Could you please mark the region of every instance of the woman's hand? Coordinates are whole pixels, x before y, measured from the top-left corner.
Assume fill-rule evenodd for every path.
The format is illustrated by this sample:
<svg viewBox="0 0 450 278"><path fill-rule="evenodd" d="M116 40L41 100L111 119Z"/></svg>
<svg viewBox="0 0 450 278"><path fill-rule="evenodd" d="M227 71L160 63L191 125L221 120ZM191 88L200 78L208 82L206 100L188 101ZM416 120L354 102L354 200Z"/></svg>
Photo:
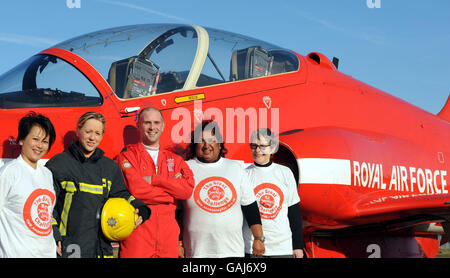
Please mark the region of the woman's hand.
<svg viewBox="0 0 450 278"><path fill-rule="evenodd" d="M252 252L254 256L262 256L265 252L265 246L263 241L259 240L255 240L254 239L252 248L253 252Z"/></svg>
<svg viewBox="0 0 450 278"><path fill-rule="evenodd" d="M143 220L142 216L139 216L135 223L135 225L134 229L137 229L138 226L142 224ZM137 214L138 216L139 210L139 209L137 209L135 210L135 214Z"/></svg>
<svg viewBox="0 0 450 278"><path fill-rule="evenodd" d="M294 249L293 252L293 257L296 258L302 258L304 257L304 253L302 249Z"/></svg>

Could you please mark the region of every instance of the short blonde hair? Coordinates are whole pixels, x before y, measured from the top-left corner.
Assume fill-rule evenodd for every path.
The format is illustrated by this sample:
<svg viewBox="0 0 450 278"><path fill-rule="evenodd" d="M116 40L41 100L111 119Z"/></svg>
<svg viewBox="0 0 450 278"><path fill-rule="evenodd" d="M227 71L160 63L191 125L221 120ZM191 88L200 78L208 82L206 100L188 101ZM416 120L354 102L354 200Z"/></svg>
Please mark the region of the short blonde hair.
<svg viewBox="0 0 450 278"><path fill-rule="evenodd" d="M96 112L90 111L91 112L87 112L80 117L77 124L77 128L78 130L81 129L88 120L93 119L97 120L101 122L103 126L103 133L105 132L105 128L106 122L105 117L101 114Z"/></svg>

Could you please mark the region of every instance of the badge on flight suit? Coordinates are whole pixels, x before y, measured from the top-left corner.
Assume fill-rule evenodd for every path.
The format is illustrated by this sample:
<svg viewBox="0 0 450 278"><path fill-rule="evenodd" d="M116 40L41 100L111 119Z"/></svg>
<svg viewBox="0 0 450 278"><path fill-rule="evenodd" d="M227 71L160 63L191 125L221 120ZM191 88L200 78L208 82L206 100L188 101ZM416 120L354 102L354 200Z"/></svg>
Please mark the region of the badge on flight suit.
<svg viewBox="0 0 450 278"><path fill-rule="evenodd" d="M132 166L129 162L128 160L123 160L122 165L122 169L126 170L132 167Z"/></svg>

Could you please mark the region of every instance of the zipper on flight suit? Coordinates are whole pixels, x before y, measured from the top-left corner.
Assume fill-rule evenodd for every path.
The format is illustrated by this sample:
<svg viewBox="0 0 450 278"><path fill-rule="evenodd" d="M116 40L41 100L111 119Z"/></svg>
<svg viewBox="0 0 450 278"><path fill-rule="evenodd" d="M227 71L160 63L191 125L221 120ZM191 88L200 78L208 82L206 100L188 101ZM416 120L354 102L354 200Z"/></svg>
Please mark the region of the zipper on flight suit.
<svg viewBox="0 0 450 278"><path fill-rule="evenodd" d="M156 220L156 249L155 251L158 257L159 257L159 228L159 209L157 209L156 214L157 219Z"/></svg>

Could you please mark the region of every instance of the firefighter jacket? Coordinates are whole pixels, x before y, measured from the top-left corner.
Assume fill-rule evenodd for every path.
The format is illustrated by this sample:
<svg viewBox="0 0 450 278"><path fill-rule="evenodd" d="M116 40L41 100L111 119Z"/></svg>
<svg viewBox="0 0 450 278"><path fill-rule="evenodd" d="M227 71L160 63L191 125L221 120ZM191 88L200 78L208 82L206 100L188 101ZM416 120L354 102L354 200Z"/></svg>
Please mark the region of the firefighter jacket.
<svg viewBox="0 0 450 278"><path fill-rule="evenodd" d="M118 155L117 161L121 168L125 179L126 185L131 194L145 203L151 208L151 214L150 218L136 229L132 233L128 238L121 242L120 253L120 257L160 257L169 258L178 257L178 245L180 229L175 218L175 212L177 204L177 200L185 200L190 198L194 187L194 183L193 174L189 167L181 157L170 151L160 148L158 156L157 169L153 160L141 142L127 146L125 150ZM143 178L151 176L151 184ZM178 173L182 174L181 178L173 177Z"/></svg>
<svg viewBox="0 0 450 278"><path fill-rule="evenodd" d="M55 240L61 239L63 257L81 257L85 258L100 257L112 257L113 253L111 242L106 239L102 232L100 222L101 209L108 198L118 197L125 198L137 209L144 210L145 204L131 195L127 190L119 167L113 160L104 156L104 152L99 148L87 159L83 154L79 142L73 142L67 150L51 158L46 165L53 173L56 201L53 216L55 220L54 225Z"/></svg>

